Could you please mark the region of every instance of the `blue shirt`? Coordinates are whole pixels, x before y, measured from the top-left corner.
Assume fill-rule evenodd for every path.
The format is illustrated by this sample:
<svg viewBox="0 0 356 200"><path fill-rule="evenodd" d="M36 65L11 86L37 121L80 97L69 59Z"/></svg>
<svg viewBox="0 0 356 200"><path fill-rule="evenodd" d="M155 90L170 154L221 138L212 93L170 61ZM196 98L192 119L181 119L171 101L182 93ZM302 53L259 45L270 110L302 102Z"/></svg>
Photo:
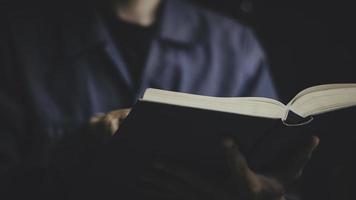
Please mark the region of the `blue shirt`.
<svg viewBox="0 0 356 200"><path fill-rule="evenodd" d="M75 134L75 130L97 112L107 112L115 109L131 107L148 87L205 95L230 97L239 96L259 96L276 98L276 94L266 61L265 55L259 43L251 30L235 21L187 3L183 1L165 0L157 35L153 39L140 81L139 89L135 88L126 65L107 27L99 13L90 8L78 14L67 9L65 13L48 13L29 9L13 12L7 18L7 32L2 32L0 39L0 67L1 71L0 80L1 96L15 108L22 120L20 127L25 127L26 131L20 132L17 140L13 140L12 128L0 129L10 142L1 142L7 147L13 143L12 155L17 155L31 157L31 160L40 160L45 157L48 148L68 134ZM14 117L14 124L20 123L18 118Z"/></svg>

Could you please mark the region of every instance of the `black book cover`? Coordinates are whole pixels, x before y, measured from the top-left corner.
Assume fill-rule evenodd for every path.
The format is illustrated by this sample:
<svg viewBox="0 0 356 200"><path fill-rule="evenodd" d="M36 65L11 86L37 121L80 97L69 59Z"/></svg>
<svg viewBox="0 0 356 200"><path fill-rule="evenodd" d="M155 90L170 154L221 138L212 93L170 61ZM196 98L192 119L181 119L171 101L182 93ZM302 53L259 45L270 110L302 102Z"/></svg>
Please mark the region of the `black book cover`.
<svg viewBox="0 0 356 200"><path fill-rule="evenodd" d="M198 160L200 164L203 158L212 165L215 160L221 159L222 151L222 141L224 137L229 136L234 138L238 145L241 151L246 157L251 167L256 169L261 168L269 162L268 160L280 158L285 151L289 148L290 149L300 141L300 139L305 138L308 125L298 126L288 126L279 119L273 119L258 117L215 111L164 104L151 102L139 101L123 124L111 143L116 143L118 144L108 145L118 149L119 144L124 148L128 149L132 152L138 152L146 154L150 154L158 158L164 157L165 159ZM294 113L290 118L296 122L297 118Z"/></svg>
<svg viewBox="0 0 356 200"><path fill-rule="evenodd" d="M124 192L137 191L140 186L140 179L152 166L152 162L161 162L176 166L183 167L203 177L216 182L224 182L229 175L222 145L223 138L227 136L235 138L240 150L246 158L250 167L260 173L275 168L281 160L285 160L309 137L308 125L300 126L287 126L279 119L272 119L257 117L207 110L149 102L139 101L135 106L114 137L98 151L90 170L89 182L95 183L97 191L105 190L101 194L114 192L121 188Z"/></svg>

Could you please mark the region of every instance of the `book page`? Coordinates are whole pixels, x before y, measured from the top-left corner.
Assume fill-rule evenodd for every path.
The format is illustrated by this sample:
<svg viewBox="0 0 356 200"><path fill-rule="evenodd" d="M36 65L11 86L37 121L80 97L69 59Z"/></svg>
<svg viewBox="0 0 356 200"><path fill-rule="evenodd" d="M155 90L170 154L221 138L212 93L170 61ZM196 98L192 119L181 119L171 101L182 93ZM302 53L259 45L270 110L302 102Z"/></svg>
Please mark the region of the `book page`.
<svg viewBox="0 0 356 200"><path fill-rule="evenodd" d="M142 100L175 105L189 107L212 110L231 113L260 117L269 118L281 119L284 115L286 110L286 106L280 102L272 99L260 97L215 97L199 95L168 91L149 88L146 91Z"/></svg>
<svg viewBox="0 0 356 200"><path fill-rule="evenodd" d="M309 88L299 93L287 106L291 110L303 117L306 117L311 115L315 115L352 106L356 106L356 84L330 84L328 85L322 85Z"/></svg>

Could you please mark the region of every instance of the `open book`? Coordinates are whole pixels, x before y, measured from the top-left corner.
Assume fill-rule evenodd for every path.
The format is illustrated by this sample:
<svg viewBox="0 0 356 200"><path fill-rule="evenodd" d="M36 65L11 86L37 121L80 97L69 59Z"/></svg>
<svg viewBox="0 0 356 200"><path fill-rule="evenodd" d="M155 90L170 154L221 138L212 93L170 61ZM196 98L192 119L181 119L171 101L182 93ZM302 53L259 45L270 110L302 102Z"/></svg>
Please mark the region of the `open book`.
<svg viewBox="0 0 356 200"><path fill-rule="evenodd" d="M221 143L224 136L233 137L247 161L250 168L258 172L270 172L289 163L290 159L299 148L315 134L324 135L320 128L330 132L337 137L341 133L355 128L354 119L356 108L356 84L333 84L311 87L301 92L286 105L272 99L253 97L240 97L232 98L203 96L153 89L147 89L142 99L138 101L115 135L107 144L101 147L95 162L92 162L92 172L88 178L93 183L100 183L98 187L102 188L105 194L115 193L118 188L126 188L130 186L135 192L140 191L141 179L150 168L154 162L158 160L173 166L182 166L197 174L218 184L226 183L229 173ZM294 116L304 119L317 114L312 122L308 120L294 121L288 119Z"/></svg>
<svg viewBox="0 0 356 200"><path fill-rule="evenodd" d="M252 116L286 120L291 111L301 117L306 118L315 115L356 105L356 84L328 84L326 85L321 85L308 88L300 92L286 105L274 99L259 97L214 97L175 92L148 88L145 93L142 100L147 101L197 108L233 113Z"/></svg>

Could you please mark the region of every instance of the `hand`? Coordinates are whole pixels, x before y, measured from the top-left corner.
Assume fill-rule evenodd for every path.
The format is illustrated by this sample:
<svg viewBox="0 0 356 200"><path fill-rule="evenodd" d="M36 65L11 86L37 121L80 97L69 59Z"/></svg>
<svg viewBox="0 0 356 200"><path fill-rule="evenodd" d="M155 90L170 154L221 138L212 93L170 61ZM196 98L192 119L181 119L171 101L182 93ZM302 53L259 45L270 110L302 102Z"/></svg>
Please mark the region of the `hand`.
<svg viewBox="0 0 356 200"><path fill-rule="evenodd" d="M128 115L131 110L131 108L128 108L124 109L120 109L108 112L109 113L103 114L105 113L95 115L90 119L89 124L91 130L95 130L95 132L103 132L109 135L112 135L117 132L122 122Z"/></svg>
<svg viewBox="0 0 356 200"><path fill-rule="evenodd" d="M289 165L276 173L268 176L256 173L249 168L245 159L238 149L238 147L233 139L225 139L223 143L228 163L231 173L231 177L232 181L228 181L228 186L210 182L205 180L193 173L175 166L171 166L161 163L155 165L156 172L148 176L144 177L144 183L149 187L144 189L144 194L150 197L159 197L163 199L192 199L237 200L284 200L286 196L285 191L285 187L300 177L304 167L310 158L312 153L319 144L319 139L316 137L312 137L309 142L300 148L296 155L291 156L291 161L286 161Z"/></svg>
<svg viewBox="0 0 356 200"><path fill-rule="evenodd" d="M268 176L256 173L249 168L245 159L238 149L238 147L232 139L226 139L224 142L227 158L231 172L236 184L239 195L242 199L261 200L285 200L285 187L295 181L300 177L305 166L311 157L312 153L319 144L319 138L315 137L312 137L309 142L300 148L296 155L292 156L290 161L286 161L287 166L285 167L277 173L271 174Z"/></svg>

